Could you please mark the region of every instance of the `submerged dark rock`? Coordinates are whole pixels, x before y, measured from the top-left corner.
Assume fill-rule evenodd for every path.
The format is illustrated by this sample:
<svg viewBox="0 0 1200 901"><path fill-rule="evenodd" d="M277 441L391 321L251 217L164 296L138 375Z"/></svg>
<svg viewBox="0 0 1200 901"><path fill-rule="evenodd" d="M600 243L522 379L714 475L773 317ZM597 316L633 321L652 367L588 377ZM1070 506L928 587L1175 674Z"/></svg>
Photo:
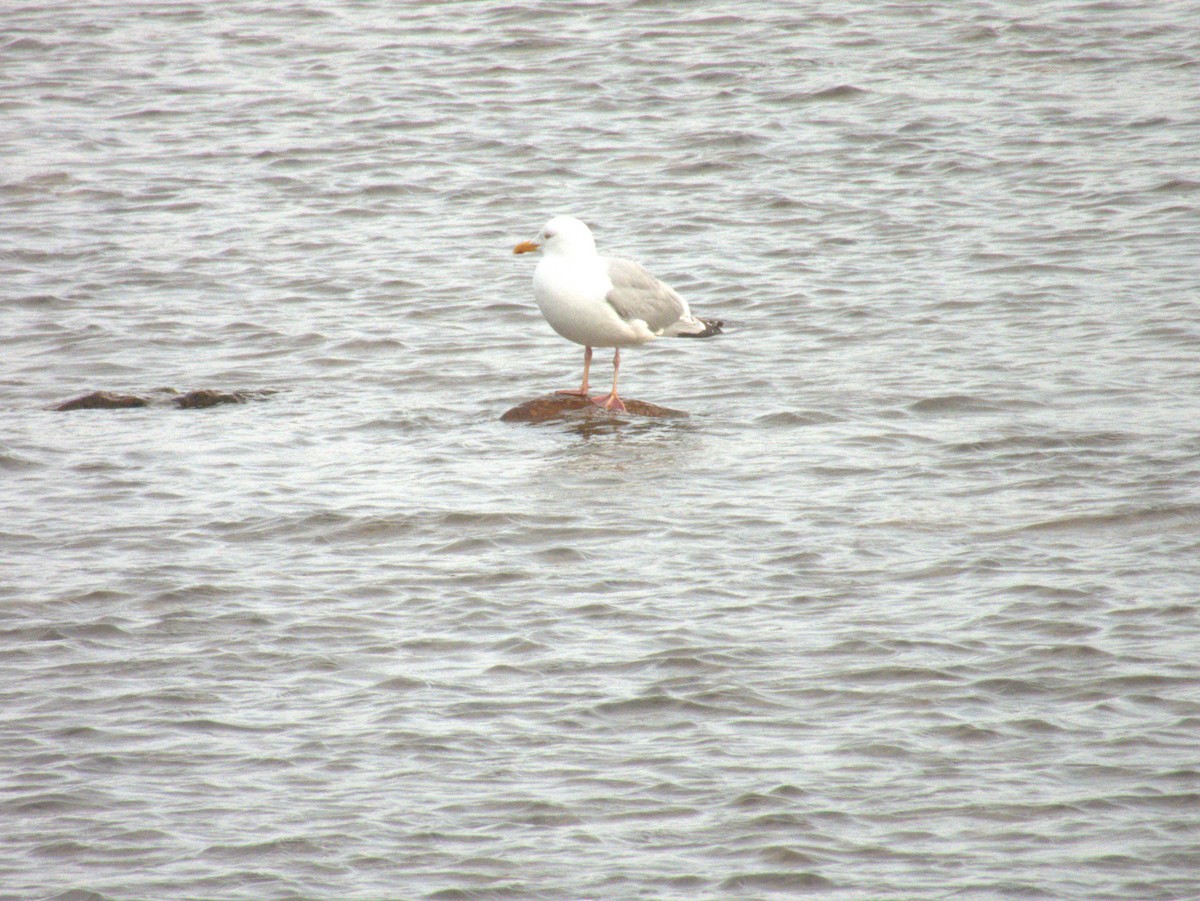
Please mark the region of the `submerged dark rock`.
<svg viewBox="0 0 1200 901"><path fill-rule="evenodd" d="M274 393L273 391L223 391L212 389L200 389L182 393L170 388L163 388L148 396L120 394L107 391L95 391L62 403L52 409L59 411L67 411L85 409L119 409L171 404L181 409L201 409L224 404L239 404L264 398Z"/></svg>
<svg viewBox="0 0 1200 901"><path fill-rule="evenodd" d="M95 391L62 403L55 407L55 411L67 411L85 409L119 409L144 407L150 404L148 400L138 396L121 394L105 391Z"/></svg>
<svg viewBox="0 0 1200 901"><path fill-rule="evenodd" d="M552 394L533 399L508 410L499 418L506 422L543 422L556 419L601 418L619 417L624 414L610 412L580 396ZM625 415L653 418L684 418L689 415L685 412L663 407L644 401L622 398L626 408Z"/></svg>
<svg viewBox="0 0 1200 901"><path fill-rule="evenodd" d="M244 392L226 392L209 389L201 389L186 393L174 399L174 404L183 409L192 409L205 408L221 404L238 403L244 403L254 398L256 395Z"/></svg>

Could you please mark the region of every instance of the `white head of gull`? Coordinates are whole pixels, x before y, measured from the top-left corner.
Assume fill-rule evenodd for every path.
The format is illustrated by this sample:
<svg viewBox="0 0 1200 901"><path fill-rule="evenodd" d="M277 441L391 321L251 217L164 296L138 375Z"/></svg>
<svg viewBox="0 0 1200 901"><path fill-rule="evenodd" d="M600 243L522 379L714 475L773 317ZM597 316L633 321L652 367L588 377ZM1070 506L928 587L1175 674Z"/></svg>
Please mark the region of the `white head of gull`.
<svg viewBox="0 0 1200 901"><path fill-rule="evenodd" d="M658 337L710 337L721 332L722 322L694 317L686 301L635 261L599 255L588 225L571 216L556 216L545 224L534 240L517 243L513 253L542 252L542 257L535 270L533 279L535 300L545 319L558 334L585 347L582 387L557 392L588 397L588 377L593 347L615 347L613 385L610 394L590 399L607 410L622 411L626 408L616 392L621 348L644 344Z"/></svg>

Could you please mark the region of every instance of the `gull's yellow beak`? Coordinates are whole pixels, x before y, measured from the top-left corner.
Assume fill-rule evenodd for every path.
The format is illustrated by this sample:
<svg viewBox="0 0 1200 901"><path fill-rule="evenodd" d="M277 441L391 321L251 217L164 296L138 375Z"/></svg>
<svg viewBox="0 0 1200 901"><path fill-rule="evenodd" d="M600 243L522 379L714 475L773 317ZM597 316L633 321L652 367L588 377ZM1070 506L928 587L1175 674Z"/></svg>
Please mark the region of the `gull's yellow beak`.
<svg viewBox="0 0 1200 901"><path fill-rule="evenodd" d="M513 254L521 254L531 252L535 252L540 249L540 245L533 241L523 241L515 246L513 250Z"/></svg>

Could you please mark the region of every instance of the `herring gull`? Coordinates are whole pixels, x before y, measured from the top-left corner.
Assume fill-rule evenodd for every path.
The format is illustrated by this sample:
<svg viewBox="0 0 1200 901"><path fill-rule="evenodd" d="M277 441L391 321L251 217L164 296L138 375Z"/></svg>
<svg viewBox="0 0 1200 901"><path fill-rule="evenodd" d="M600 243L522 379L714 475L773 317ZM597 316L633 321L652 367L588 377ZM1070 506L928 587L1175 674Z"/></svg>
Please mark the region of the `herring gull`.
<svg viewBox="0 0 1200 901"><path fill-rule="evenodd" d="M514 254L542 251L543 255L535 270L533 280L535 298L542 315L558 334L585 347L583 376L581 388L561 390L556 393L588 397L588 378L593 347L614 347L613 384L610 394L591 398L592 402L612 411L626 410L616 390L621 348L644 344L658 337L683 337L706 338L721 333L723 322L694 317L686 301L635 261L599 255L589 226L572 216L556 216L546 223L535 239L516 244Z"/></svg>

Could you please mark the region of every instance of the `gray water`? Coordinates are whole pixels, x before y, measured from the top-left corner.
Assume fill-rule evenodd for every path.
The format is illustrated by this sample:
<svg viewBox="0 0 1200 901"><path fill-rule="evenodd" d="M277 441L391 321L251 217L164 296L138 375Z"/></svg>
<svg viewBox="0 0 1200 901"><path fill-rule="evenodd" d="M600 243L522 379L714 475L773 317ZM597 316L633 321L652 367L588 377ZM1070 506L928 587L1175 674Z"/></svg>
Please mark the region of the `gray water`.
<svg viewBox="0 0 1200 901"><path fill-rule="evenodd" d="M0 23L0 890L3 898L578 898L813 897L1178 899L1200 897L1200 254L1200 7L1187 2L873 3L123 3L6 4ZM713 341L661 341L623 355L623 394L690 412L688 419L514 425L497 421L507 407L579 381L581 350L552 334L531 301L532 260L510 252L556 212L588 220L602 250L639 259L727 330ZM251 403L200 410L52 411L55 404L96 388L157 396L200 388L272 393ZM610 356L598 352L592 380L605 385Z"/></svg>

